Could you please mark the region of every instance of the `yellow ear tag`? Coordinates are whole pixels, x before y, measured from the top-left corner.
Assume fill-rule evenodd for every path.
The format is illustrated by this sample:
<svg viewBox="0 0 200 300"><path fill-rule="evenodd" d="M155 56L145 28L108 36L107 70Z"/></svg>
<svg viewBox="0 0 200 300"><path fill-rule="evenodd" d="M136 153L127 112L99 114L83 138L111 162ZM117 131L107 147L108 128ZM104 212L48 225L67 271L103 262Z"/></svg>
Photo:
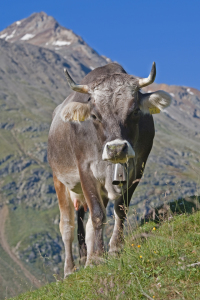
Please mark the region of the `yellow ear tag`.
<svg viewBox="0 0 200 300"><path fill-rule="evenodd" d="M83 117L80 119L77 118L77 113L75 113L74 116L74 121L80 121L81 122L85 120L85 118Z"/></svg>
<svg viewBox="0 0 200 300"><path fill-rule="evenodd" d="M78 120L81 122L85 121L85 119L86 118L82 117L83 118Z"/></svg>
<svg viewBox="0 0 200 300"><path fill-rule="evenodd" d="M160 113L160 109L156 107L152 107L154 108L149 108L149 110L150 114L156 114Z"/></svg>
<svg viewBox="0 0 200 300"><path fill-rule="evenodd" d="M73 117L74 121L78 121L77 114L78 113L74 113L74 119Z"/></svg>

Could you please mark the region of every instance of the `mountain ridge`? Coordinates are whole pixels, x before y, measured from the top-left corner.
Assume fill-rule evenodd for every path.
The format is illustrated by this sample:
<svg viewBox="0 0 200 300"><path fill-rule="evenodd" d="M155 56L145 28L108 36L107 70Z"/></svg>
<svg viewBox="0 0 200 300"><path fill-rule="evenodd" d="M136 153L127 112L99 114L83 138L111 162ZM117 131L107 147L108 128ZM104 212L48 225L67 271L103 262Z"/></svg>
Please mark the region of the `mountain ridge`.
<svg viewBox="0 0 200 300"><path fill-rule="evenodd" d="M76 64L78 60L82 65L88 68L87 72L95 68L100 65L104 64L112 61L105 57L98 55L98 53L90 47L84 41L81 37L77 35L71 30L67 29L59 24L53 17L49 16L46 13L42 12L40 13L34 13L29 17L25 19L15 22L2 31L0 33L0 38L13 43L18 41L19 42L27 43L45 48L50 49L61 54L64 58L70 57L71 63Z"/></svg>

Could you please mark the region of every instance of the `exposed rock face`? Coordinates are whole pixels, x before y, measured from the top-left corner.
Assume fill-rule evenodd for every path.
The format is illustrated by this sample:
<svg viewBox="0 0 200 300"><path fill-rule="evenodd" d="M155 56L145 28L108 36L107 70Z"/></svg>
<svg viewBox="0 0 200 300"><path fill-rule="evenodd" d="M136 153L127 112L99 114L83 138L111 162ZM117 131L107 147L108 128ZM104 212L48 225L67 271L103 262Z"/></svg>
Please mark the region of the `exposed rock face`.
<svg viewBox="0 0 200 300"><path fill-rule="evenodd" d="M62 240L60 235L57 235L54 239L47 233L40 234L42 233L38 234L32 235L29 238L29 244L27 248L24 248L22 252L18 251L17 252L18 257L19 257L23 260L32 264L37 262L38 261L44 264L50 268L50 272L54 274L58 273L59 269L62 268L62 264L61 264L64 258L64 252Z"/></svg>

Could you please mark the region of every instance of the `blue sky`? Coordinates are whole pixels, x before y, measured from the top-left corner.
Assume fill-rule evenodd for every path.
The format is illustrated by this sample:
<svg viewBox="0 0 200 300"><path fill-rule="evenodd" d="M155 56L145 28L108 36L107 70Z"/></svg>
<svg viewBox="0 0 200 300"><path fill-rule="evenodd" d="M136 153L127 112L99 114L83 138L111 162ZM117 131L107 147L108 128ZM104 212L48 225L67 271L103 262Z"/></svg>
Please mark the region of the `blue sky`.
<svg viewBox="0 0 200 300"><path fill-rule="evenodd" d="M69 0L61 1L44 0L26 1L2 0L0 7L0 31L14 22L28 16L35 12L45 11L48 14L53 16L60 24L72 30L79 35L93 48L99 53L107 56L123 65L127 72L140 76L147 76L150 70L152 62L155 61L157 65L157 73L156 82L194 87L200 90L200 0L166 0L137 0Z"/></svg>

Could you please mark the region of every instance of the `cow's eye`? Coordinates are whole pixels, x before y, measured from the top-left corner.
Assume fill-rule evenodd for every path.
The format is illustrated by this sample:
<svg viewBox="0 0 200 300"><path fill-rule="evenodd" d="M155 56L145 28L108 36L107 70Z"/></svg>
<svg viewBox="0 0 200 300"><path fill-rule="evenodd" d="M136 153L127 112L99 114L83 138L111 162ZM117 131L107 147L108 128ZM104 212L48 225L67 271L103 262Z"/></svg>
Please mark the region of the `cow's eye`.
<svg viewBox="0 0 200 300"><path fill-rule="evenodd" d="M97 118L93 113L91 116L93 119L94 120L98 119Z"/></svg>

